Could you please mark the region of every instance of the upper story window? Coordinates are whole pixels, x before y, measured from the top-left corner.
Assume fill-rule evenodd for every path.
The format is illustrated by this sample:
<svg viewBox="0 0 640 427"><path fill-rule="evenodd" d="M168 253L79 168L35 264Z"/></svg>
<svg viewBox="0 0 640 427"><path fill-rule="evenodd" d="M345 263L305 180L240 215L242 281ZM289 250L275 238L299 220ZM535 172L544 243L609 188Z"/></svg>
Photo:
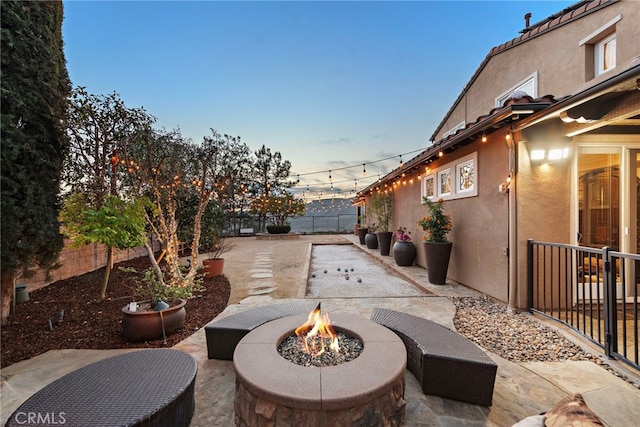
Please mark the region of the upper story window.
<svg viewBox="0 0 640 427"><path fill-rule="evenodd" d="M595 67L596 75L602 74L616 67L616 36L615 33L595 44L594 56L595 58Z"/></svg>
<svg viewBox="0 0 640 427"><path fill-rule="evenodd" d="M578 45L584 47L585 59L585 80L587 81L599 76L615 68L616 66L616 54L617 50L616 41L616 23L623 17L619 15L614 18L582 39Z"/></svg>
<svg viewBox="0 0 640 427"><path fill-rule="evenodd" d="M499 108L503 106L505 102L509 99L514 92L518 91L524 92L533 98L537 98L538 84L538 77L537 72L535 72L504 92L495 99L495 107Z"/></svg>

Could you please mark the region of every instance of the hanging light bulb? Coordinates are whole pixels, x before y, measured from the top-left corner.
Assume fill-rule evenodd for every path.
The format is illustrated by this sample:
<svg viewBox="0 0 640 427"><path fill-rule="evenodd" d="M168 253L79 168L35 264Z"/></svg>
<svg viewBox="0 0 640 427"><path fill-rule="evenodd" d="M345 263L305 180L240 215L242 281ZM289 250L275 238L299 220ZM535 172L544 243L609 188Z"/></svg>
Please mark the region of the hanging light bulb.
<svg viewBox="0 0 640 427"><path fill-rule="evenodd" d="M482 138L483 139L481 139L483 143L486 143L487 142L487 138L485 133L483 130Z"/></svg>
<svg viewBox="0 0 640 427"><path fill-rule="evenodd" d="M402 154L401 156L400 154L400 163L399 167L402 168L403 166Z"/></svg>
<svg viewBox="0 0 640 427"><path fill-rule="evenodd" d="M329 182L332 182L331 170L329 170Z"/></svg>
<svg viewBox="0 0 640 427"><path fill-rule="evenodd" d="M366 176L367 174L366 168L366 164L363 163L363 176Z"/></svg>
<svg viewBox="0 0 640 427"><path fill-rule="evenodd" d="M444 156L444 152L442 151L441 150L438 154L439 157L443 157Z"/></svg>

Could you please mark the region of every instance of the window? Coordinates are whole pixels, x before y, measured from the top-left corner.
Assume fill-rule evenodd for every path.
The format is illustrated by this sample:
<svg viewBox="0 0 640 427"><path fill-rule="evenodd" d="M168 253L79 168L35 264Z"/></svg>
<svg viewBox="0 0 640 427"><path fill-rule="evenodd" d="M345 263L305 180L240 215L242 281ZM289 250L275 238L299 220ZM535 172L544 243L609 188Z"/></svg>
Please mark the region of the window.
<svg viewBox="0 0 640 427"><path fill-rule="evenodd" d="M471 154L446 164L423 177L422 182L422 197L426 197L433 200L440 198L446 199L455 199L477 195L477 151Z"/></svg>
<svg viewBox="0 0 640 427"><path fill-rule="evenodd" d="M438 172L438 195L442 197L450 195L451 191L451 178L450 169L448 168Z"/></svg>
<svg viewBox="0 0 640 427"><path fill-rule="evenodd" d="M594 48L595 65L596 75L602 74L616 67L616 37L615 33L596 44Z"/></svg>
<svg viewBox="0 0 640 427"><path fill-rule="evenodd" d="M457 177L456 181L457 185L456 192L459 193L463 193L473 191L474 188L475 174L474 168L475 164L474 158L456 165L456 173Z"/></svg>
<svg viewBox="0 0 640 427"><path fill-rule="evenodd" d="M617 49L616 42L616 23L621 20L623 16L619 15L614 18L585 37L579 42L579 46L584 47L585 61L585 78L587 81L603 74L616 67L616 53Z"/></svg>
<svg viewBox="0 0 640 427"><path fill-rule="evenodd" d="M510 88L495 99L495 106L499 108L502 107L509 97L516 91L522 91L533 98L537 97L538 76L537 71L532 74L517 84Z"/></svg>

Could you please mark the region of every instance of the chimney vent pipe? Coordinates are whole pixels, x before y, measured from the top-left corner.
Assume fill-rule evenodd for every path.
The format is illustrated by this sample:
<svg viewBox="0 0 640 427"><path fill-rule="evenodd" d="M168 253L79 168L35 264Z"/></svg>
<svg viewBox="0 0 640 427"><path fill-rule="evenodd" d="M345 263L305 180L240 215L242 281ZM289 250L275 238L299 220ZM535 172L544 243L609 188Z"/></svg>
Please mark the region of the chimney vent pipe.
<svg viewBox="0 0 640 427"><path fill-rule="evenodd" d="M532 13L528 12L530 13L526 13L524 17L525 19L525 28L529 28L530 24L530 18L532 17Z"/></svg>

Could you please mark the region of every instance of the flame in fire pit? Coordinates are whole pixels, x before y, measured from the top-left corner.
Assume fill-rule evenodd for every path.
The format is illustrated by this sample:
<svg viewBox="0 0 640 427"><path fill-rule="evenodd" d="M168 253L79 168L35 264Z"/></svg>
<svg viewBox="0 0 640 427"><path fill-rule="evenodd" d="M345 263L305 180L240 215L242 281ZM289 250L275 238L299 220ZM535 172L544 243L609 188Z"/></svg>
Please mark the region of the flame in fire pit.
<svg viewBox="0 0 640 427"><path fill-rule="evenodd" d="M337 335L332 326L328 314L321 314L321 305L319 302L315 309L310 312L307 321L294 331L299 340L305 352L314 357L318 356L325 352L325 340L330 341L329 348L338 354L340 351Z"/></svg>

